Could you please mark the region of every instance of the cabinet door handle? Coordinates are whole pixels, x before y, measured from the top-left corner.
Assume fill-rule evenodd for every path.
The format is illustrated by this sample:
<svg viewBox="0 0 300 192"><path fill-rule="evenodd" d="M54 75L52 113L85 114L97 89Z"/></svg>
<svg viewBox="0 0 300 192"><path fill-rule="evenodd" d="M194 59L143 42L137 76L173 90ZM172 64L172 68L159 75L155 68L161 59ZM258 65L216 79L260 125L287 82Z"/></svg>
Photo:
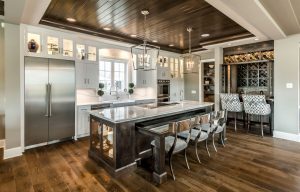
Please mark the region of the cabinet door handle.
<svg viewBox="0 0 300 192"><path fill-rule="evenodd" d="M90 79L88 79L88 84L90 84Z"/></svg>
<svg viewBox="0 0 300 192"><path fill-rule="evenodd" d="M84 80L84 84L86 84L86 77Z"/></svg>

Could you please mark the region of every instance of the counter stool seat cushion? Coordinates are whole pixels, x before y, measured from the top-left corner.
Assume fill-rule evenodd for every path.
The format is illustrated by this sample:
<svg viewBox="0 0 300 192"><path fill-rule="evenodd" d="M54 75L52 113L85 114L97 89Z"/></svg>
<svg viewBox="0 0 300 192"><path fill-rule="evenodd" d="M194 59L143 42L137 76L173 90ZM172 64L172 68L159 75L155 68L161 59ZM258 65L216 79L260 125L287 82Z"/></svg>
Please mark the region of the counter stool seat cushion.
<svg viewBox="0 0 300 192"><path fill-rule="evenodd" d="M221 133L224 129L226 125L225 123L223 126L219 125L218 126L216 130L215 131L216 134Z"/></svg>
<svg viewBox="0 0 300 192"><path fill-rule="evenodd" d="M174 153L176 153L176 152L184 150L184 149L188 147L187 146L188 144L183 140L179 138L177 138L176 144L174 150L173 154ZM166 138L165 136L165 151L168 152L169 152L174 142L175 137L171 136L167 136ZM155 146L155 142L154 139L151 143L152 146Z"/></svg>
<svg viewBox="0 0 300 192"><path fill-rule="evenodd" d="M208 133L212 132L215 128L217 126L213 125L212 125L209 123L205 124L201 124L202 131L204 131Z"/></svg>
<svg viewBox="0 0 300 192"><path fill-rule="evenodd" d="M196 138L200 132L200 130L196 129L192 129L191 134L191 138L189 138L193 141L197 140L196 139ZM208 133L203 131L201 131L200 138L199 137L198 142L200 142L206 140L208 137ZM189 131L187 130L179 133L178 132L178 136L185 138L187 138L189 134Z"/></svg>

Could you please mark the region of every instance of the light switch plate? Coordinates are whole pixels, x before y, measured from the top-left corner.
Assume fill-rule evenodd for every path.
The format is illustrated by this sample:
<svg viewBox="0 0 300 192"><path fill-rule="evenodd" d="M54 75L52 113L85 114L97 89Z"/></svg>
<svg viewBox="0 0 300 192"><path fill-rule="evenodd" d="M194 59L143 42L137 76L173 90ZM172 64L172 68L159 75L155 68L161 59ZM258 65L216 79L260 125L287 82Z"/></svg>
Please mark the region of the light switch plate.
<svg viewBox="0 0 300 192"><path fill-rule="evenodd" d="M196 94L196 90L192 90L191 93L192 94Z"/></svg>
<svg viewBox="0 0 300 192"><path fill-rule="evenodd" d="M293 88L293 83L286 83L286 88L291 88L289 89Z"/></svg>

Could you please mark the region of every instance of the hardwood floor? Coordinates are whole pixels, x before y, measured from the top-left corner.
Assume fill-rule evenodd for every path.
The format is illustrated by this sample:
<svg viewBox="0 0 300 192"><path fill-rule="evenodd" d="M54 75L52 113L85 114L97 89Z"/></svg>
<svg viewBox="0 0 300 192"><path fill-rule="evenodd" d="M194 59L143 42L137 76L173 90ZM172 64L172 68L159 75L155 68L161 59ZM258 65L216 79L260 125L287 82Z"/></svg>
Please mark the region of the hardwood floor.
<svg viewBox="0 0 300 192"><path fill-rule="evenodd" d="M173 181L168 171L168 182L158 186L154 185L151 181L151 173L143 168L139 168L133 173L121 177L117 179L113 178L100 166L96 164L93 160L89 159L87 154L88 148L88 138L82 139L76 142L70 141L54 145L27 150L23 156L6 160L0 163L0 192L28 191L49 191L53 192L64 191L112 191L116 192L131 191L141 192L160 191L165 191L169 192L174 191L239 191L300 191L300 143L292 142L268 137L262 138L257 135L228 131L228 140L225 148L218 146L218 153L215 153L211 145L210 146L211 157L209 158L202 144L200 150L202 165L198 164L194 152L194 147L190 147L188 153L189 162L191 170L186 169L183 156L179 155L174 156L174 169L177 181Z"/></svg>

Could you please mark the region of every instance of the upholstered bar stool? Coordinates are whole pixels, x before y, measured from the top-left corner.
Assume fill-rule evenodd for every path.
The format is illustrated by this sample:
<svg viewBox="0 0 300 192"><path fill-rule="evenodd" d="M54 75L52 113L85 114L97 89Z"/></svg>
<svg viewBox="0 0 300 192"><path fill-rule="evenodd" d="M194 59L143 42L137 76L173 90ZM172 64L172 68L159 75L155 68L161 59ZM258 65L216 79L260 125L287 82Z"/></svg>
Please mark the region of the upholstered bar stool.
<svg viewBox="0 0 300 192"><path fill-rule="evenodd" d="M188 169L190 169L189 166L186 154L186 150L191 136L191 128L192 130L191 124L191 120L189 119L170 123L169 125L165 125L165 126L169 126L169 130L171 130L171 135L166 137L165 138L165 151L168 156L170 169L173 178L175 181L175 175L173 169L172 159L173 155L184 151L184 153L186 164ZM178 137L178 133L183 132L183 131L187 131L187 138L185 139ZM155 145L155 141L152 141L151 144L154 148Z"/></svg>
<svg viewBox="0 0 300 192"><path fill-rule="evenodd" d="M235 131L237 131L237 113L245 111L244 110L243 103L239 101L239 96L238 94L222 93L220 95L222 109L227 111L225 112L234 112L235 124Z"/></svg>
<svg viewBox="0 0 300 192"><path fill-rule="evenodd" d="M227 119L227 115L226 111L222 110L217 112L217 119L215 119L214 123L216 126L217 127L213 130L212 134L213 146L216 152L218 152L217 151L214 140L215 138L213 137L217 134L219 134L219 138L223 146L224 147L225 147L224 136L225 138L224 134L226 127Z"/></svg>
<svg viewBox="0 0 300 192"><path fill-rule="evenodd" d="M257 115L260 117L261 131L261 136L264 137L263 128L262 116L270 115L271 111L271 109L270 105L266 103L265 95L242 95L243 100L244 104L245 114L246 112L247 116L252 115ZM248 132L250 127L249 116L248 118L248 123L247 121L248 127Z"/></svg>
<svg viewBox="0 0 300 192"><path fill-rule="evenodd" d="M208 142L208 133L204 131L202 131L202 128L200 122L200 116L197 116L193 118L190 120L192 121L191 124L192 129L190 134L189 131L190 130L186 130L182 132L178 133L178 136L182 138L187 139L189 136L190 135L190 140L194 142L195 150L195 152L198 162L201 163L198 153L198 143L206 141L205 144L208 155L210 156L208 149L207 140Z"/></svg>

